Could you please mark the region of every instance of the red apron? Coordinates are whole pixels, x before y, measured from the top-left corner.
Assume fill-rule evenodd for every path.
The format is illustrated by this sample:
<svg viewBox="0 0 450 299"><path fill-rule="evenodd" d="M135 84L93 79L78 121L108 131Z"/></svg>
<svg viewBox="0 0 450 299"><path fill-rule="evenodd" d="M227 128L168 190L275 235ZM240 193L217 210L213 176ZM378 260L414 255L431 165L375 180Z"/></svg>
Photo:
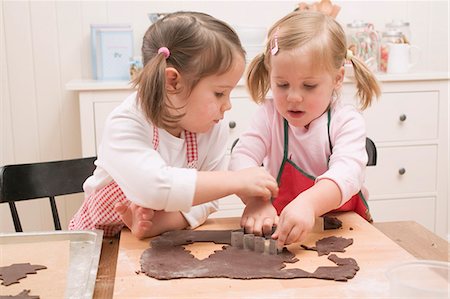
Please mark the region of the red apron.
<svg viewBox="0 0 450 299"><path fill-rule="evenodd" d="M297 197L302 192L313 186L316 178L304 171L288 158L288 122L284 119L284 154L282 163L278 175L279 193L277 197L271 201L279 216L284 207ZM339 211L354 211L369 222L372 222L372 220L367 203L362 193L358 191L352 198L339 208L332 211L332 212ZM328 137L330 146L330 150L332 150L331 142L329 133L330 119L330 110L328 110Z"/></svg>

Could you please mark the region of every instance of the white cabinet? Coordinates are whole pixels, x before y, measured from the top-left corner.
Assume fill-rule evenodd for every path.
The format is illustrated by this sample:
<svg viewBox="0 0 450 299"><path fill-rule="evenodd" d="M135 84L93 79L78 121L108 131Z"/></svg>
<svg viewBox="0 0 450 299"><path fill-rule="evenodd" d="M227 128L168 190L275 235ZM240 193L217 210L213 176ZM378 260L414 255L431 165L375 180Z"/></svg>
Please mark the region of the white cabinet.
<svg viewBox="0 0 450 299"><path fill-rule="evenodd" d="M374 221L415 220L443 237L447 236L448 202L448 162L449 158L448 141L448 121L449 81L448 74L428 74L380 75L379 79L382 87L382 97L363 113L366 120L368 136L375 141L378 152L377 165L367 169L366 185L370 193L369 203ZM100 141L104 122L108 114L134 90L127 82L72 81L67 84L68 89L78 91L80 100L80 114L83 156L95 155L97 147ZM232 109L226 113L224 121L230 125L230 137L227 145L228 149L248 125L257 105L250 101L242 80L232 94ZM229 196L220 200L221 210L211 217L241 216L243 205L236 196ZM354 84L349 80L345 80L342 97L351 102L355 91Z"/></svg>
<svg viewBox="0 0 450 299"><path fill-rule="evenodd" d="M448 74L408 74L404 75L383 75L379 76L382 89L382 97L369 108L363 112L367 128L367 135L375 142L378 152L377 166L367 168L366 185L370 194L369 204L374 221L387 221L414 220L443 237L447 238L448 200L448 165L449 161L448 134L448 121L449 81ZM343 96L347 99L351 99L356 87L349 81L344 86Z"/></svg>
<svg viewBox="0 0 450 299"><path fill-rule="evenodd" d="M231 93L231 99L232 109L226 112L224 117L224 121L228 123L230 130L229 140L227 144L229 151L232 144L249 125L255 111L257 104L250 100L243 86L239 86Z"/></svg>
<svg viewBox="0 0 450 299"><path fill-rule="evenodd" d="M105 121L110 112L129 96L134 91L131 85L126 81L107 81L85 80L73 80L66 84L66 89L71 90L78 91L79 95L82 153L83 157L95 156L97 153L97 148L100 143Z"/></svg>

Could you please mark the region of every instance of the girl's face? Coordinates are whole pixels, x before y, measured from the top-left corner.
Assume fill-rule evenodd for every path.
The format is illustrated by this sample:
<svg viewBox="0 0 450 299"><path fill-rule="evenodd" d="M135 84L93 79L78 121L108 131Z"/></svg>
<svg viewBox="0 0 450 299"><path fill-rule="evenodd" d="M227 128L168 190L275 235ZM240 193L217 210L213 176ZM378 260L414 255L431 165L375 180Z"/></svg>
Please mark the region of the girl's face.
<svg viewBox="0 0 450 299"><path fill-rule="evenodd" d="M236 86L242 75L245 67L245 61L241 56L236 55L235 61L230 70L225 73L218 75L212 75L201 79L193 89L189 95L181 94L180 104L185 105L182 110L186 115L178 122L178 127L171 133L178 137L182 130L198 133L203 133L208 131L217 123L224 118L224 112L231 109L230 94L233 88Z"/></svg>
<svg viewBox="0 0 450 299"><path fill-rule="evenodd" d="M271 57L270 80L270 84L276 109L290 124L296 127L303 127L307 126L314 120L321 116L327 109L331 102L333 91L341 86L344 73L344 67L332 74L321 67L319 63L314 61L308 50L296 49L287 51L281 51L276 55Z"/></svg>

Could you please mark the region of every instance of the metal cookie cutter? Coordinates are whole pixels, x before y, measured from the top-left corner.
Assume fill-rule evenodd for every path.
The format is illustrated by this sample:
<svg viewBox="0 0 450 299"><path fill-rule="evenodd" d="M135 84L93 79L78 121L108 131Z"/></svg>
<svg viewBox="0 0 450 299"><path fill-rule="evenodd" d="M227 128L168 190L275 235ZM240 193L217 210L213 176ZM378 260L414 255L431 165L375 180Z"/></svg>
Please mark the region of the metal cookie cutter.
<svg viewBox="0 0 450 299"><path fill-rule="evenodd" d="M260 253L268 254L273 255L280 253L282 250L277 249L276 240L271 239L271 235L275 232L277 226L273 226L270 234L263 236L265 237L256 236L253 234L246 234L243 229L231 232L231 246L246 250L253 251ZM320 233L324 231L324 217L316 217L314 226L311 232Z"/></svg>
<svg viewBox="0 0 450 299"><path fill-rule="evenodd" d="M276 244L276 240L259 236L255 236L254 234L245 234L243 230L239 230L231 232L231 246L241 249L252 251L265 254L274 255L278 253L278 250Z"/></svg>

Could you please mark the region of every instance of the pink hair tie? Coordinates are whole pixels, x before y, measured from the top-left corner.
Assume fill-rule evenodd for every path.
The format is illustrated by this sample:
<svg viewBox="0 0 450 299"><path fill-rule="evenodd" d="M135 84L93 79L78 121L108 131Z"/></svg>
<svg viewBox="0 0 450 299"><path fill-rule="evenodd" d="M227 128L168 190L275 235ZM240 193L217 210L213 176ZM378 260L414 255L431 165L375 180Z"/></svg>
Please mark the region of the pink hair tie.
<svg viewBox="0 0 450 299"><path fill-rule="evenodd" d="M279 49L278 44L278 37L279 27L277 28L272 41L271 42L271 52L272 56L276 55Z"/></svg>
<svg viewBox="0 0 450 299"><path fill-rule="evenodd" d="M168 59L170 55L170 52L168 48L166 47L162 47L158 49L158 54L162 53L164 55L165 59Z"/></svg>

